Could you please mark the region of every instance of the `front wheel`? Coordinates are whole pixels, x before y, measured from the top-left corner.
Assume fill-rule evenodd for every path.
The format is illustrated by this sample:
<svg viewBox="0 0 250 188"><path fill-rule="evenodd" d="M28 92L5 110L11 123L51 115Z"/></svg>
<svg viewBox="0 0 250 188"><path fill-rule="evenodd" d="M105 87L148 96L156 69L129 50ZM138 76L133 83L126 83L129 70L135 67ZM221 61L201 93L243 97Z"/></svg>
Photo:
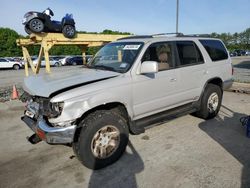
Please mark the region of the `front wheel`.
<svg viewBox="0 0 250 188"><path fill-rule="evenodd" d="M204 119L210 119L215 117L218 113L219 112L222 100L222 90L219 86L212 84L208 84L205 89L205 90L201 99L201 103L200 110L194 114L197 116Z"/></svg>
<svg viewBox="0 0 250 188"><path fill-rule="evenodd" d="M32 19L29 23L29 28L32 32L37 33L39 33L43 31L44 29L44 25L43 21L37 18Z"/></svg>
<svg viewBox="0 0 250 188"><path fill-rule="evenodd" d="M67 38L73 38L75 36L76 30L75 32L75 27L71 25L66 25L64 26L62 31L64 36Z"/></svg>
<svg viewBox="0 0 250 188"><path fill-rule="evenodd" d="M124 118L118 114L114 112L105 110L101 110L93 113L87 116L80 124L80 130L79 135L73 144L73 149L76 155L83 165L91 169L98 169L103 168L117 161L124 152L126 148L128 141L128 128L126 122Z"/></svg>

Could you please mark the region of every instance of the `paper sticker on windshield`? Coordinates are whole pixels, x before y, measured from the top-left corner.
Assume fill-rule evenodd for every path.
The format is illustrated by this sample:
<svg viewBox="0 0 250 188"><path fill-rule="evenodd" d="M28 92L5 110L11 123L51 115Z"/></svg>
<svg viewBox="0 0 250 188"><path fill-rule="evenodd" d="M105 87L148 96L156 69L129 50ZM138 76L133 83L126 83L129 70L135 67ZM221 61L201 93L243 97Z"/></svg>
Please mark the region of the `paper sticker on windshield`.
<svg viewBox="0 0 250 188"><path fill-rule="evenodd" d="M126 46L122 49L125 50L138 50L140 47L140 45L124 45Z"/></svg>
<svg viewBox="0 0 250 188"><path fill-rule="evenodd" d="M126 68L128 64L126 63L121 63L120 68Z"/></svg>

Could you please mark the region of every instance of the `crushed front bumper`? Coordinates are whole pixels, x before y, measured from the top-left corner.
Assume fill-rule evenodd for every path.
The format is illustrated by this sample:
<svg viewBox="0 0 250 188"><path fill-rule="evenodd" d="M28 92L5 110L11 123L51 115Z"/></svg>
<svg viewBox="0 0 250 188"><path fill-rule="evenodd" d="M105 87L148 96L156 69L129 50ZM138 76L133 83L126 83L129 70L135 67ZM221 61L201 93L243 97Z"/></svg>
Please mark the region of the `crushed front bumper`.
<svg viewBox="0 0 250 188"><path fill-rule="evenodd" d="M66 127L53 127L49 126L45 120L41 117L39 117L37 121L34 120L27 116L23 116L22 118L21 116L21 120L25 122L30 129L34 132L43 140L50 144L66 144L71 143L73 142L74 134L76 129L76 125L74 125Z"/></svg>

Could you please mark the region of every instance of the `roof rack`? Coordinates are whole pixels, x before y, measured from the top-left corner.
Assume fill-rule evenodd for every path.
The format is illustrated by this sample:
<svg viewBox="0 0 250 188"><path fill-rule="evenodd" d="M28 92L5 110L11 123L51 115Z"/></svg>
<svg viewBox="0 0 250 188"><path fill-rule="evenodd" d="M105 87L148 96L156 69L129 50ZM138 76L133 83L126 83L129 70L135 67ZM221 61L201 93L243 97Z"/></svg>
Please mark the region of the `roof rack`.
<svg viewBox="0 0 250 188"><path fill-rule="evenodd" d="M211 35L209 34L191 34L183 35L182 33L181 37L211 37Z"/></svg>
<svg viewBox="0 0 250 188"><path fill-rule="evenodd" d="M135 35L133 36L124 37L119 39L118 38L118 42L119 40L132 39L136 39L149 38L153 38L152 35Z"/></svg>
<svg viewBox="0 0 250 188"><path fill-rule="evenodd" d="M150 35L138 35L130 36L118 39L118 41L128 39L138 39L153 38L159 37L168 36L172 35L176 37L209 37L210 39L211 35L209 34L188 34L186 35L182 33L178 33L172 32L174 33L162 33Z"/></svg>
<svg viewBox="0 0 250 188"><path fill-rule="evenodd" d="M137 39L150 38L159 37L169 35L181 36L184 34L180 33L158 33L160 34L146 35L138 35L130 36L118 39L118 40L133 39Z"/></svg>
<svg viewBox="0 0 250 188"><path fill-rule="evenodd" d="M179 33L174 32L170 33L165 33L153 34L152 37L157 37L169 35L182 36L183 36L183 33Z"/></svg>

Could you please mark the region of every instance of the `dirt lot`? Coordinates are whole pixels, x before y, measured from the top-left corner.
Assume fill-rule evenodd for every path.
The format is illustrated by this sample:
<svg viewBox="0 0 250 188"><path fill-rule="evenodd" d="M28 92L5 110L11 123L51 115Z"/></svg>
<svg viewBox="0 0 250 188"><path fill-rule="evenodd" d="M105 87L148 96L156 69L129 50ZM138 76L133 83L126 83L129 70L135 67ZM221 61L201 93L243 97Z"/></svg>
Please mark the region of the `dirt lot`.
<svg viewBox="0 0 250 188"><path fill-rule="evenodd" d="M223 105L220 112L219 116L212 120L207 121L187 115L147 130L144 134L136 136L130 136L130 146L128 146L127 151L119 161L112 165L104 169L97 171L93 171L86 168L81 165L73 154L71 148L64 146L52 146L45 143L40 143L36 145L30 145L24 137L32 135L32 131L21 122L20 117L23 112L23 107L20 102L14 101L0 104L0 188L15 187L79 187L83 188L92 187L124 187L128 188L139 187L160 187L186 187L230 187L234 188L241 187L250 187L250 138L245 137L245 129L240 125L239 118L250 113L250 95L225 92Z"/></svg>

